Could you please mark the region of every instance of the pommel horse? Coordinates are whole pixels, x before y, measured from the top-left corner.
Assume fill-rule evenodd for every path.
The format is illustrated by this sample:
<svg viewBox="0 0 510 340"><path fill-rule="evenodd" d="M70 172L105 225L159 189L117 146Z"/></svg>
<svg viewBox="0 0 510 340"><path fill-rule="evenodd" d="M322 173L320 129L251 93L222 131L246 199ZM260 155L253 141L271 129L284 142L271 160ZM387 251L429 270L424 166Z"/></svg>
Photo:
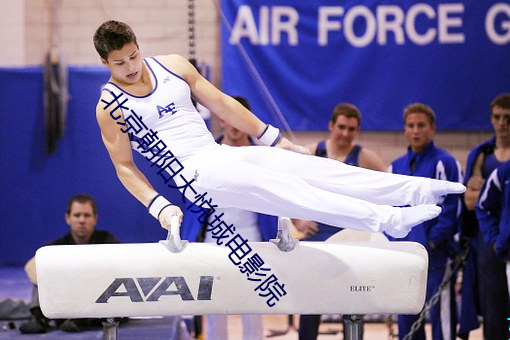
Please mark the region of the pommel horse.
<svg viewBox="0 0 510 340"><path fill-rule="evenodd" d="M228 247L204 243L190 243L180 240L178 222L173 223L167 239L158 243L68 246L45 246L36 251L36 268L41 309L47 318L108 318L104 325L104 339L117 339L117 325L113 318L142 316L228 314L344 314L344 339L361 340L361 314L418 314L424 305L425 297L428 259L427 252L420 244L412 242L390 242L382 235L344 230L324 242L309 242L293 240L290 235L290 220L280 218L278 238L269 242L248 242L253 254L257 253L287 292L270 307L255 289L260 283L249 280L229 258L231 251Z"/></svg>

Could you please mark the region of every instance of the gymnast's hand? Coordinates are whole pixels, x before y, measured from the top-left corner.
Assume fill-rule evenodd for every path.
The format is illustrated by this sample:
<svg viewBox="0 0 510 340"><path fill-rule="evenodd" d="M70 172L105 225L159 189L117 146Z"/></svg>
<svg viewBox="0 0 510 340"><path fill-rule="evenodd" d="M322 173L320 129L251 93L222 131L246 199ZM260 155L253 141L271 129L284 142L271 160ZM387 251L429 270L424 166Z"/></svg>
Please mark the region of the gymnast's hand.
<svg viewBox="0 0 510 340"><path fill-rule="evenodd" d="M309 150L303 146L295 144L290 141L284 137L282 137L278 143L277 142L276 147L280 147L280 148L304 154L310 154Z"/></svg>
<svg viewBox="0 0 510 340"><path fill-rule="evenodd" d="M159 221L161 225L164 229L170 230L171 228L171 218L174 216L178 216L179 220L179 223L182 223L183 219L183 214L181 210L178 206L174 205L169 205L162 210L159 216Z"/></svg>
<svg viewBox="0 0 510 340"><path fill-rule="evenodd" d="M316 222L312 221L295 219L291 219L294 225L297 230L304 234L305 238L307 236L311 236L315 235L318 231L319 230L318 225Z"/></svg>
<svg viewBox="0 0 510 340"><path fill-rule="evenodd" d="M480 176L475 176L477 175L473 176L468 180L467 185L468 188L474 191L480 191L482 186L484 182L484 179Z"/></svg>

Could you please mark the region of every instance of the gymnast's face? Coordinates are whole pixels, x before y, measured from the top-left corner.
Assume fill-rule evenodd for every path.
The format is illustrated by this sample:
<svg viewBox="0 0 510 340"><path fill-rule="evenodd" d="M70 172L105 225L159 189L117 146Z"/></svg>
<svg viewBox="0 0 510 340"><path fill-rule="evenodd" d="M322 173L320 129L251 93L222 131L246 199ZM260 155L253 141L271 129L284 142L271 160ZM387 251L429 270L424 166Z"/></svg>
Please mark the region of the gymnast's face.
<svg viewBox="0 0 510 340"><path fill-rule="evenodd" d="M87 244L94 231L97 221L97 216L94 212L91 202L86 202L82 203L74 201L71 206L70 213L65 216L66 223L69 225L73 238L77 244Z"/></svg>
<svg viewBox="0 0 510 340"><path fill-rule="evenodd" d="M248 138L248 134L240 130L229 124L225 121L221 119L220 123L223 129L224 138L221 144L225 144L233 146L247 146L251 144Z"/></svg>
<svg viewBox="0 0 510 340"><path fill-rule="evenodd" d="M426 114L419 112L415 113L411 113L406 116L405 124L404 129L404 133L408 141L411 148L414 153L419 153L423 151L432 139L434 135L435 131L435 125L432 123L430 121Z"/></svg>
<svg viewBox="0 0 510 340"><path fill-rule="evenodd" d="M510 120L510 109L505 109L499 106L495 106L492 110L491 117L491 122L493 126L495 132L497 136L508 137L509 133L508 129L509 127L508 123Z"/></svg>
<svg viewBox="0 0 510 340"><path fill-rule="evenodd" d="M128 43L121 49L112 51L109 55L107 60L101 59L102 63L109 68L112 78L120 84L129 85L136 83L141 77L143 64L141 55L137 45L134 43Z"/></svg>
<svg viewBox="0 0 510 340"><path fill-rule="evenodd" d="M340 147L347 147L351 146L354 140L359 134L360 130L359 123L357 119L353 117L347 117L343 115L339 115L334 123L332 122L329 123L329 129L331 133L331 139L333 143Z"/></svg>

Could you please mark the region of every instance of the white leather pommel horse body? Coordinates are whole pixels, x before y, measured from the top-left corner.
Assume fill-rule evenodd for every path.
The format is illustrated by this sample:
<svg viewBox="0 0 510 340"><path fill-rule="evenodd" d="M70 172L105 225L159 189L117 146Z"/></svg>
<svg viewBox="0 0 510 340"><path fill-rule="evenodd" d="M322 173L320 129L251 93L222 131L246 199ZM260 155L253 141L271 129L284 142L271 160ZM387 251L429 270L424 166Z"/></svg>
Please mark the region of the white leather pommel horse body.
<svg viewBox="0 0 510 340"><path fill-rule="evenodd" d="M252 250L250 255L257 254L265 263L262 267L269 268L268 275L274 274L286 293L272 300L273 308L267 304L267 299L254 289L262 282L250 281L229 258L231 251L228 247L205 243L188 243L180 252L171 252L163 243L61 246L48 246L40 248L35 255L40 304L44 315L50 318L105 318L141 316L225 314L382 314L387 313L418 314L424 305L428 259L426 251L420 244L409 242L369 241L340 241L333 239L326 242L298 242L291 251L282 251L272 242L248 242ZM251 273L250 278L258 278Z"/></svg>

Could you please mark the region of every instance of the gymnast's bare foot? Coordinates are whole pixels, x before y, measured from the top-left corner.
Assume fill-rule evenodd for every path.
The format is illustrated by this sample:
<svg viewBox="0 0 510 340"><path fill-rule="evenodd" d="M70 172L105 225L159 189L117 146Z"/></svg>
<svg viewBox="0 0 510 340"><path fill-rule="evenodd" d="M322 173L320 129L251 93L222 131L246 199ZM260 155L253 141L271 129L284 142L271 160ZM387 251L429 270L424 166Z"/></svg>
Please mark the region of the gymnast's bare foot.
<svg viewBox="0 0 510 340"><path fill-rule="evenodd" d="M401 213L401 221L400 225L392 226L387 227L385 231L387 234L395 238L402 238L406 236L411 230L415 226L428 220L432 219L436 217L440 214L442 210L439 206L432 204L424 204L418 206L399 208Z"/></svg>

